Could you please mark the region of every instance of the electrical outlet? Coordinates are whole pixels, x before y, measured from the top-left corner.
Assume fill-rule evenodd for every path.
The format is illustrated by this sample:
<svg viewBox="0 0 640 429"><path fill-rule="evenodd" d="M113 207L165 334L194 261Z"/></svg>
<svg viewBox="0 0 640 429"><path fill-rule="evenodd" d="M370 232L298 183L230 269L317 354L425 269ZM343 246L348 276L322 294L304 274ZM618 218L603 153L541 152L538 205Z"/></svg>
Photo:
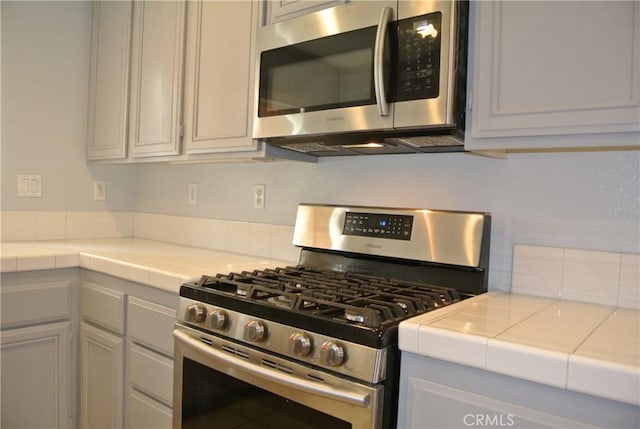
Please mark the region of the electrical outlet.
<svg viewBox="0 0 640 429"><path fill-rule="evenodd" d="M197 195L198 187L197 183L190 183L188 186L188 204L191 205L196 205L197 201Z"/></svg>
<svg viewBox="0 0 640 429"><path fill-rule="evenodd" d="M106 182L102 181L94 181L93 192L93 199L96 201L104 201L106 198Z"/></svg>
<svg viewBox="0 0 640 429"><path fill-rule="evenodd" d="M265 209L265 198L266 184L256 184L253 188L253 208L260 209Z"/></svg>

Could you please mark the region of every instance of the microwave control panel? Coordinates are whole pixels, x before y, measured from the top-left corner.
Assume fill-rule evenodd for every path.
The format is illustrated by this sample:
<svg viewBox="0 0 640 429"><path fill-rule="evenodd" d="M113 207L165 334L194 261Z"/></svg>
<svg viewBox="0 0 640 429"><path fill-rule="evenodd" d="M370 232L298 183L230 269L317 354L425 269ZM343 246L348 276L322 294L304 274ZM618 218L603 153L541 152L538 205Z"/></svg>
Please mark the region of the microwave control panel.
<svg viewBox="0 0 640 429"><path fill-rule="evenodd" d="M413 223L413 216L408 215L364 213L354 212L346 212L343 234L348 235L404 240L410 240Z"/></svg>
<svg viewBox="0 0 640 429"><path fill-rule="evenodd" d="M396 90L396 101L405 101L421 99L435 98L439 95L442 13L437 12L429 14L397 21L398 37L398 82Z"/></svg>

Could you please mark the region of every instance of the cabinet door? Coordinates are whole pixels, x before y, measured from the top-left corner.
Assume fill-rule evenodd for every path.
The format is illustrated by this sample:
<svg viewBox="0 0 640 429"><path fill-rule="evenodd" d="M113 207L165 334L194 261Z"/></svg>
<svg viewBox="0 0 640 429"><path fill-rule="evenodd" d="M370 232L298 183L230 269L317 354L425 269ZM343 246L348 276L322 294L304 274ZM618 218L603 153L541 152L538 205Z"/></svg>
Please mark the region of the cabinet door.
<svg viewBox="0 0 640 429"><path fill-rule="evenodd" d="M409 377L407 387L408 391L407 404L402 406L399 414L398 427L415 428L425 427L427 421L430 427L457 429L467 427L504 427L528 429L539 428L566 428L593 427L582 423L526 407L480 395L418 378Z"/></svg>
<svg viewBox="0 0 640 429"><path fill-rule="evenodd" d="M57 428L71 428L71 381L70 364L71 342L71 326L69 322L53 324L3 331L1 337L1 422L0 426L4 428L34 428L38 427Z"/></svg>
<svg viewBox="0 0 640 429"><path fill-rule="evenodd" d="M289 19L309 13L348 2L350 0L267 0L268 6L268 11L269 23L273 23Z"/></svg>
<svg viewBox="0 0 640 429"><path fill-rule="evenodd" d="M181 123L183 50L185 22L185 2L181 0L175 1L140 1L134 3L131 72L131 87L129 145L131 157L143 157L178 154L180 150Z"/></svg>
<svg viewBox="0 0 640 429"><path fill-rule="evenodd" d="M186 152L191 154L217 152L242 151L256 150L257 144L251 139L251 131L254 85L254 43L257 18L258 1L190 1L188 5L185 75L184 114L185 142Z"/></svg>
<svg viewBox="0 0 640 429"><path fill-rule="evenodd" d="M127 137L129 73L132 15L133 1L95 1L93 6L90 77L87 153L87 159L92 160L125 158Z"/></svg>
<svg viewBox="0 0 640 429"><path fill-rule="evenodd" d="M590 134L618 133L619 138L609 138L609 145L638 145L640 118L640 3L623 1L598 1L582 2L564 1L546 2L526 1L476 2L474 59L473 100L470 137L479 140L467 145L467 149L498 148L530 148L592 145L584 137ZM502 142L492 137L532 137L546 135L578 135L575 142L569 138L534 141L523 139L517 144Z"/></svg>
<svg viewBox="0 0 640 429"><path fill-rule="evenodd" d="M124 387L124 339L86 324L82 324L80 335L80 427L85 428L116 428L123 427Z"/></svg>

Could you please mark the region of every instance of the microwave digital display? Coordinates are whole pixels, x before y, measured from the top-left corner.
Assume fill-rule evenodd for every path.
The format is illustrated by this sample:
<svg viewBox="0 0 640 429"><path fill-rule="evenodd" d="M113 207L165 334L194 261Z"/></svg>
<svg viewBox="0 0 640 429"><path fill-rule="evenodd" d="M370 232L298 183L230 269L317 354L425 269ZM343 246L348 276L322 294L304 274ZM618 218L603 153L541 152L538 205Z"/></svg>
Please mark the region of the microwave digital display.
<svg viewBox="0 0 640 429"><path fill-rule="evenodd" d="M440 75L441 39L442 16L440 12L428 14L398 21L398 77L396 89L396 101L406 101L419 99L438 98L440 91L439 83Z"/></svg>

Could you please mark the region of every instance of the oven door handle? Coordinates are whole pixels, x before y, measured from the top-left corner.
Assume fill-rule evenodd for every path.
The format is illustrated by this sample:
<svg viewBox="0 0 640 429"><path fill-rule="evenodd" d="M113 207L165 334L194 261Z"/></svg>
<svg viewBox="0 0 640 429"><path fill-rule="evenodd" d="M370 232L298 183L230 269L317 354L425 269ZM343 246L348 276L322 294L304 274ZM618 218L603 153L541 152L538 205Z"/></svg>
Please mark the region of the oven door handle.
<svg viewBox="0 0 640 429"><path fill-rule="evenodd" d="M380 116L388 116L389 112L386 97L386 92L384 84L384 48L388 25L392 17L393 8L385 6L382 11L376 35L374 50L374 88L379 112Z"/></svg>
<svg viewBox="0 0 640 429"><path fill-rule="evenodd" d="M276 372L270 369L261 367L226 354L196 339L181 331L176 329L173 333L176 340L192 348L210 358L212 358L233 368L257 377L265 379L270 382L280 384L290 388L304 391L311 394L323 396L335 400L359 406L365 408L369 406L371 395L347 391L319 383L297 378L282 372Z"/></svg>

